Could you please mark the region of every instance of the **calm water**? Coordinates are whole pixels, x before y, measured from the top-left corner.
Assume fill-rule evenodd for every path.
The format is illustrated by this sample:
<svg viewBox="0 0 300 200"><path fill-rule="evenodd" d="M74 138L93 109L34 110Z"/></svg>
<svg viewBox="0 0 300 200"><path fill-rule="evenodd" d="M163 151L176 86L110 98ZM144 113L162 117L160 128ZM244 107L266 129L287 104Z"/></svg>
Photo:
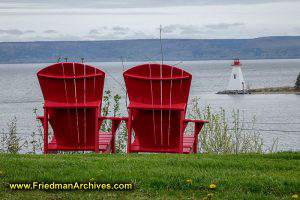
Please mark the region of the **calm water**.
<svg viewBox="0 0 300 200"><path fill-rule="evenodd" d="M263 137L266 144L269 145L273 138L279 138L279 150L300 150L300 95L290 94L248 95L216 95L215 92L226 89L228 83L231 70L230 61L187 61L178 65L189 72L193 75L190 99L194 96L200 97L201 108L210 104L215 111L222 107L230 113L233 109L239 109L244 117L245 121L251 121L254 115L256 118L256 129L261 129L260 133ZM38 113L43 114L42 105L43 99L36 76L37 71L49 64L0 64L0 129L5 128L8 121L16 115L18 122L18 131L25 137L36 131L36 125L34 116L32 111L34 107L38 108ZM300 59L293 60L242 60L242 69L246 83L252 88L284 86L291 86L293 85L300 70ZM121 86L114 79L123 84L122 73L123 69L121 63L89 63L98 67L106 72L105 88L110 89L122 95L122 112L125 114L124 92L121 90ZM125 69L141 63L141 62L125 63ZM178 62L165 62L172 65Z"/></svg>

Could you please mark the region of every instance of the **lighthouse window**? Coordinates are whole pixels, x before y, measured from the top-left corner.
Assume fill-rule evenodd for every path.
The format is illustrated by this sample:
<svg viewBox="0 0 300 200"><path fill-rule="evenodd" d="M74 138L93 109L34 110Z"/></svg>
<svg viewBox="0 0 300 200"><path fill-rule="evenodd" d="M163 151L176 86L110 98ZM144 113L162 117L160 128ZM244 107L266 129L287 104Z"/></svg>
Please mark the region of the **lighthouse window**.
<svg viewBox="0 0 300 200"><path fill-rule="evenodd" d="M237 76L236 74L233 74L234 78L235 80Z"/></svg>

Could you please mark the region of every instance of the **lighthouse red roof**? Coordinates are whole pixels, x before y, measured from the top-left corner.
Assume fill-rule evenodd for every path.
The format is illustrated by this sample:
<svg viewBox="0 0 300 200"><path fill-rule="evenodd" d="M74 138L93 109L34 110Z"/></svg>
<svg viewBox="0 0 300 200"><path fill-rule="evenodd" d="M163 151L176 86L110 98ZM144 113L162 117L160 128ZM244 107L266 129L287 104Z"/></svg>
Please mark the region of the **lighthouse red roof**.
<svg viewBox="0 0 300 200"><path fill-rule="evenodd" d="M239 59L234 59L234 61L232 65L233 66L240 66L241 64Z"/></svg>

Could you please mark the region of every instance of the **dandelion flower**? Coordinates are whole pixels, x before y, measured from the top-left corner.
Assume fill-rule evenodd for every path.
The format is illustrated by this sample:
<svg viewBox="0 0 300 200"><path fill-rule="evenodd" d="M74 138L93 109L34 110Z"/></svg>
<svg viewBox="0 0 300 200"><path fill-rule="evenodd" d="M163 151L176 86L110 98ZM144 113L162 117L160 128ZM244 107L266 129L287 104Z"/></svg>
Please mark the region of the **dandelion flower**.
<svg viewBox="0 0 300 200"><path fill-rule="evenodd" d="M191 179L187 179L186 181L188 184L192 184L192 180Z"/></svg>
<svg viewBox="0 0 300 200"><path fill-rule="evenodd" d="M294 196L293 194L291 198L294 199L298 199L300 197L296 194L294 194Z"/></svg>
<svg viewBox="0 0 300 200"><path fill-rule="evenodd" d="M209 189L216 189L218 187L214 184L210 184L209 187Z"/></svg>

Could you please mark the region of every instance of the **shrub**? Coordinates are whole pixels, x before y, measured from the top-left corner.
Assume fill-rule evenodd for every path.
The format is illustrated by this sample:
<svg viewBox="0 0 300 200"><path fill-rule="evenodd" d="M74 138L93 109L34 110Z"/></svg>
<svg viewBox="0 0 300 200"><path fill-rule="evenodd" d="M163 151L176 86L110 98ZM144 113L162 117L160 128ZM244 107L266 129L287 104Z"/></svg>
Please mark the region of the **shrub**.
<svg viewBox="0 0 300 200"><path fill-rule="evenodd" d="M15 116L14 118L10 120L7 124L7 133L4 128L2 131L1 138L1 145L0 150L1 152L12 153L14 154L19 153L22 147L27 145L27 141L26 141L21 144L21 138L18 136L17 131L17 119Z"/></svg>
<svg viewBox="0 0 300 200"><path fill-rule="evenodd" d="M300 88L300 73L299 73L295 83L295 87L298 91Z"/></svg>
<svg viewBox="0 0 300 200"><path fill-rule="evenodd" d="M222 108L217 112L212 111L211 107L209 106L201 110L199 106L199 98L195 97L197 98L192 99L189 106L188 115L189 118L198 119L204 119L210 122L204 126L199 135L198 152L223 154L226 153L262 153L267 151L271 153L277 150L278 139L275 139L270 147L265 146L262 138L259 133L255 128L255 117L254 117L251 125L245 123L243 118L241 119L239 110L233 110L231 118L232 122L229 123L226 111ZM187 133L192 135L192 128L190 124Z"/></svg>

